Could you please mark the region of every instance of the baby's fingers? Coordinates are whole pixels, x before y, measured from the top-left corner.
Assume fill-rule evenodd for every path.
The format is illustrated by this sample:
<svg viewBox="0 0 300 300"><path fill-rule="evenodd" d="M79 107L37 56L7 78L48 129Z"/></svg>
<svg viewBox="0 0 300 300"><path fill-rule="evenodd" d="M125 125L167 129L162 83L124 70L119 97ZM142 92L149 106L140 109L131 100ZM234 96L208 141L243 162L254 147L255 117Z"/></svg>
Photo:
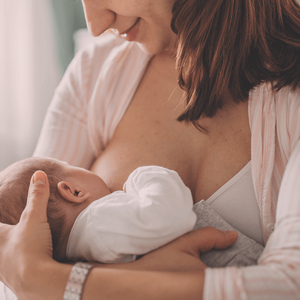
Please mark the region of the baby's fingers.
<svg viewBox="0 0 300 300"><path fill-rule="evenodd" d="M21 217L21 223L23 219L24 220L28 221L47 222L47 208L50 192L49 184L47 176L44 172L38 171L32 176L31 180L28 193L27 203Z"/></svg>

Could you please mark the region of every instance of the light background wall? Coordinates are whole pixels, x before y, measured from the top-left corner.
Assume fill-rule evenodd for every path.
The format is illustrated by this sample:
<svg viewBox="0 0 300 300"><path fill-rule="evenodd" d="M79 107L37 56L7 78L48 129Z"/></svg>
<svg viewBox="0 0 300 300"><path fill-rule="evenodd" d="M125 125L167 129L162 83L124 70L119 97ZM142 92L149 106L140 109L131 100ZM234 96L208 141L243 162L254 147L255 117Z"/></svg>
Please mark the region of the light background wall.
<svg viewBox="0 0 300 300"><path fill-rule="evenodd" d="M73 57L75 49L74 41L73 36L76 31L83 28L86 28L86 24L83 9L82 2L79 0L48 0L52 8L52 12L54 24L55 35L56 37L55 41L55 45L57 56L60 66L63 73L71 61Z"/></svg>
<svg viewBox="0 0 300 300"><path fill-rule="evenodd" d="M35 147L37 140L47 108L52 98L54 91L60 80L62 75L72 58L74 53L73 32L79 28L85 27L84 16L81 1L75 0L0 0L0 170L18 160L31 156Z"/></svg>

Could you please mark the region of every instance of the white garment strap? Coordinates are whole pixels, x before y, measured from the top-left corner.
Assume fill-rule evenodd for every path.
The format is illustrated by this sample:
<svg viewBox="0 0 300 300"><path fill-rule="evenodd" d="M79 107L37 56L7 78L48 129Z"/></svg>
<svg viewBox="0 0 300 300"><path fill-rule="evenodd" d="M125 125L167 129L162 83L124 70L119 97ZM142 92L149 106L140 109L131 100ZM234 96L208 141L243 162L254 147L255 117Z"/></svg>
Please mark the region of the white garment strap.
<svg viewBox="0 0 300 300"><path fill-rule="evenodd" d="M260 214L252 179L251 161L233 177L211 196L206 201L214 211L220 215L227 223L244 234L264 246L264 243L261 225Z"/></svg>

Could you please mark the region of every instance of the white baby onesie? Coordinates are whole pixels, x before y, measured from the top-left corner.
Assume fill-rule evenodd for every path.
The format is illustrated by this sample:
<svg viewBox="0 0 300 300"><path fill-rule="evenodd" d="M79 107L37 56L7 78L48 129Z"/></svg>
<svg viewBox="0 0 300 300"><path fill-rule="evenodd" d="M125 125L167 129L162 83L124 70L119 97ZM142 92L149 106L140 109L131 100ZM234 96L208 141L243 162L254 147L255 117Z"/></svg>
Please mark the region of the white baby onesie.
<svg viewBox="0 0 300 300"><path fill-rule="evenodd" d="M196 221L196 215L193 211L193 202L190 190L186 187L177 173L162 167L154 166L145 166L138 168L130 174L124 186L124 191L115 192L91 203L86 209L81 212L75 221L69 237L67 248L67 259L72 260L81 259L106 263L126 262L135 260L136 256L149 252L173 240L183 234L193 229Z"/></svg>

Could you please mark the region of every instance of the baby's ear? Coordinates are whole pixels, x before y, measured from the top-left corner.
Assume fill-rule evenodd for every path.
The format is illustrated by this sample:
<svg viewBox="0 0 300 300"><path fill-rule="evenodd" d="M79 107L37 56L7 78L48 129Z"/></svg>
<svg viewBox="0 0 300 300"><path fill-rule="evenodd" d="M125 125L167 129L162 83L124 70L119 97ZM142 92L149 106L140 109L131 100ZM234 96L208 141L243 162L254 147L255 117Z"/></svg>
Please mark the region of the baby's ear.
<svg viewBox="0 0 300 300"><path fill-rule="evenodd" d="M57 186L58 190L61 196L66 200L73 203L82 203L88 199L91 195L90 193L86 192L79 188L74 186L69 182L63 181L62 181L57 184Z"/></svg>

